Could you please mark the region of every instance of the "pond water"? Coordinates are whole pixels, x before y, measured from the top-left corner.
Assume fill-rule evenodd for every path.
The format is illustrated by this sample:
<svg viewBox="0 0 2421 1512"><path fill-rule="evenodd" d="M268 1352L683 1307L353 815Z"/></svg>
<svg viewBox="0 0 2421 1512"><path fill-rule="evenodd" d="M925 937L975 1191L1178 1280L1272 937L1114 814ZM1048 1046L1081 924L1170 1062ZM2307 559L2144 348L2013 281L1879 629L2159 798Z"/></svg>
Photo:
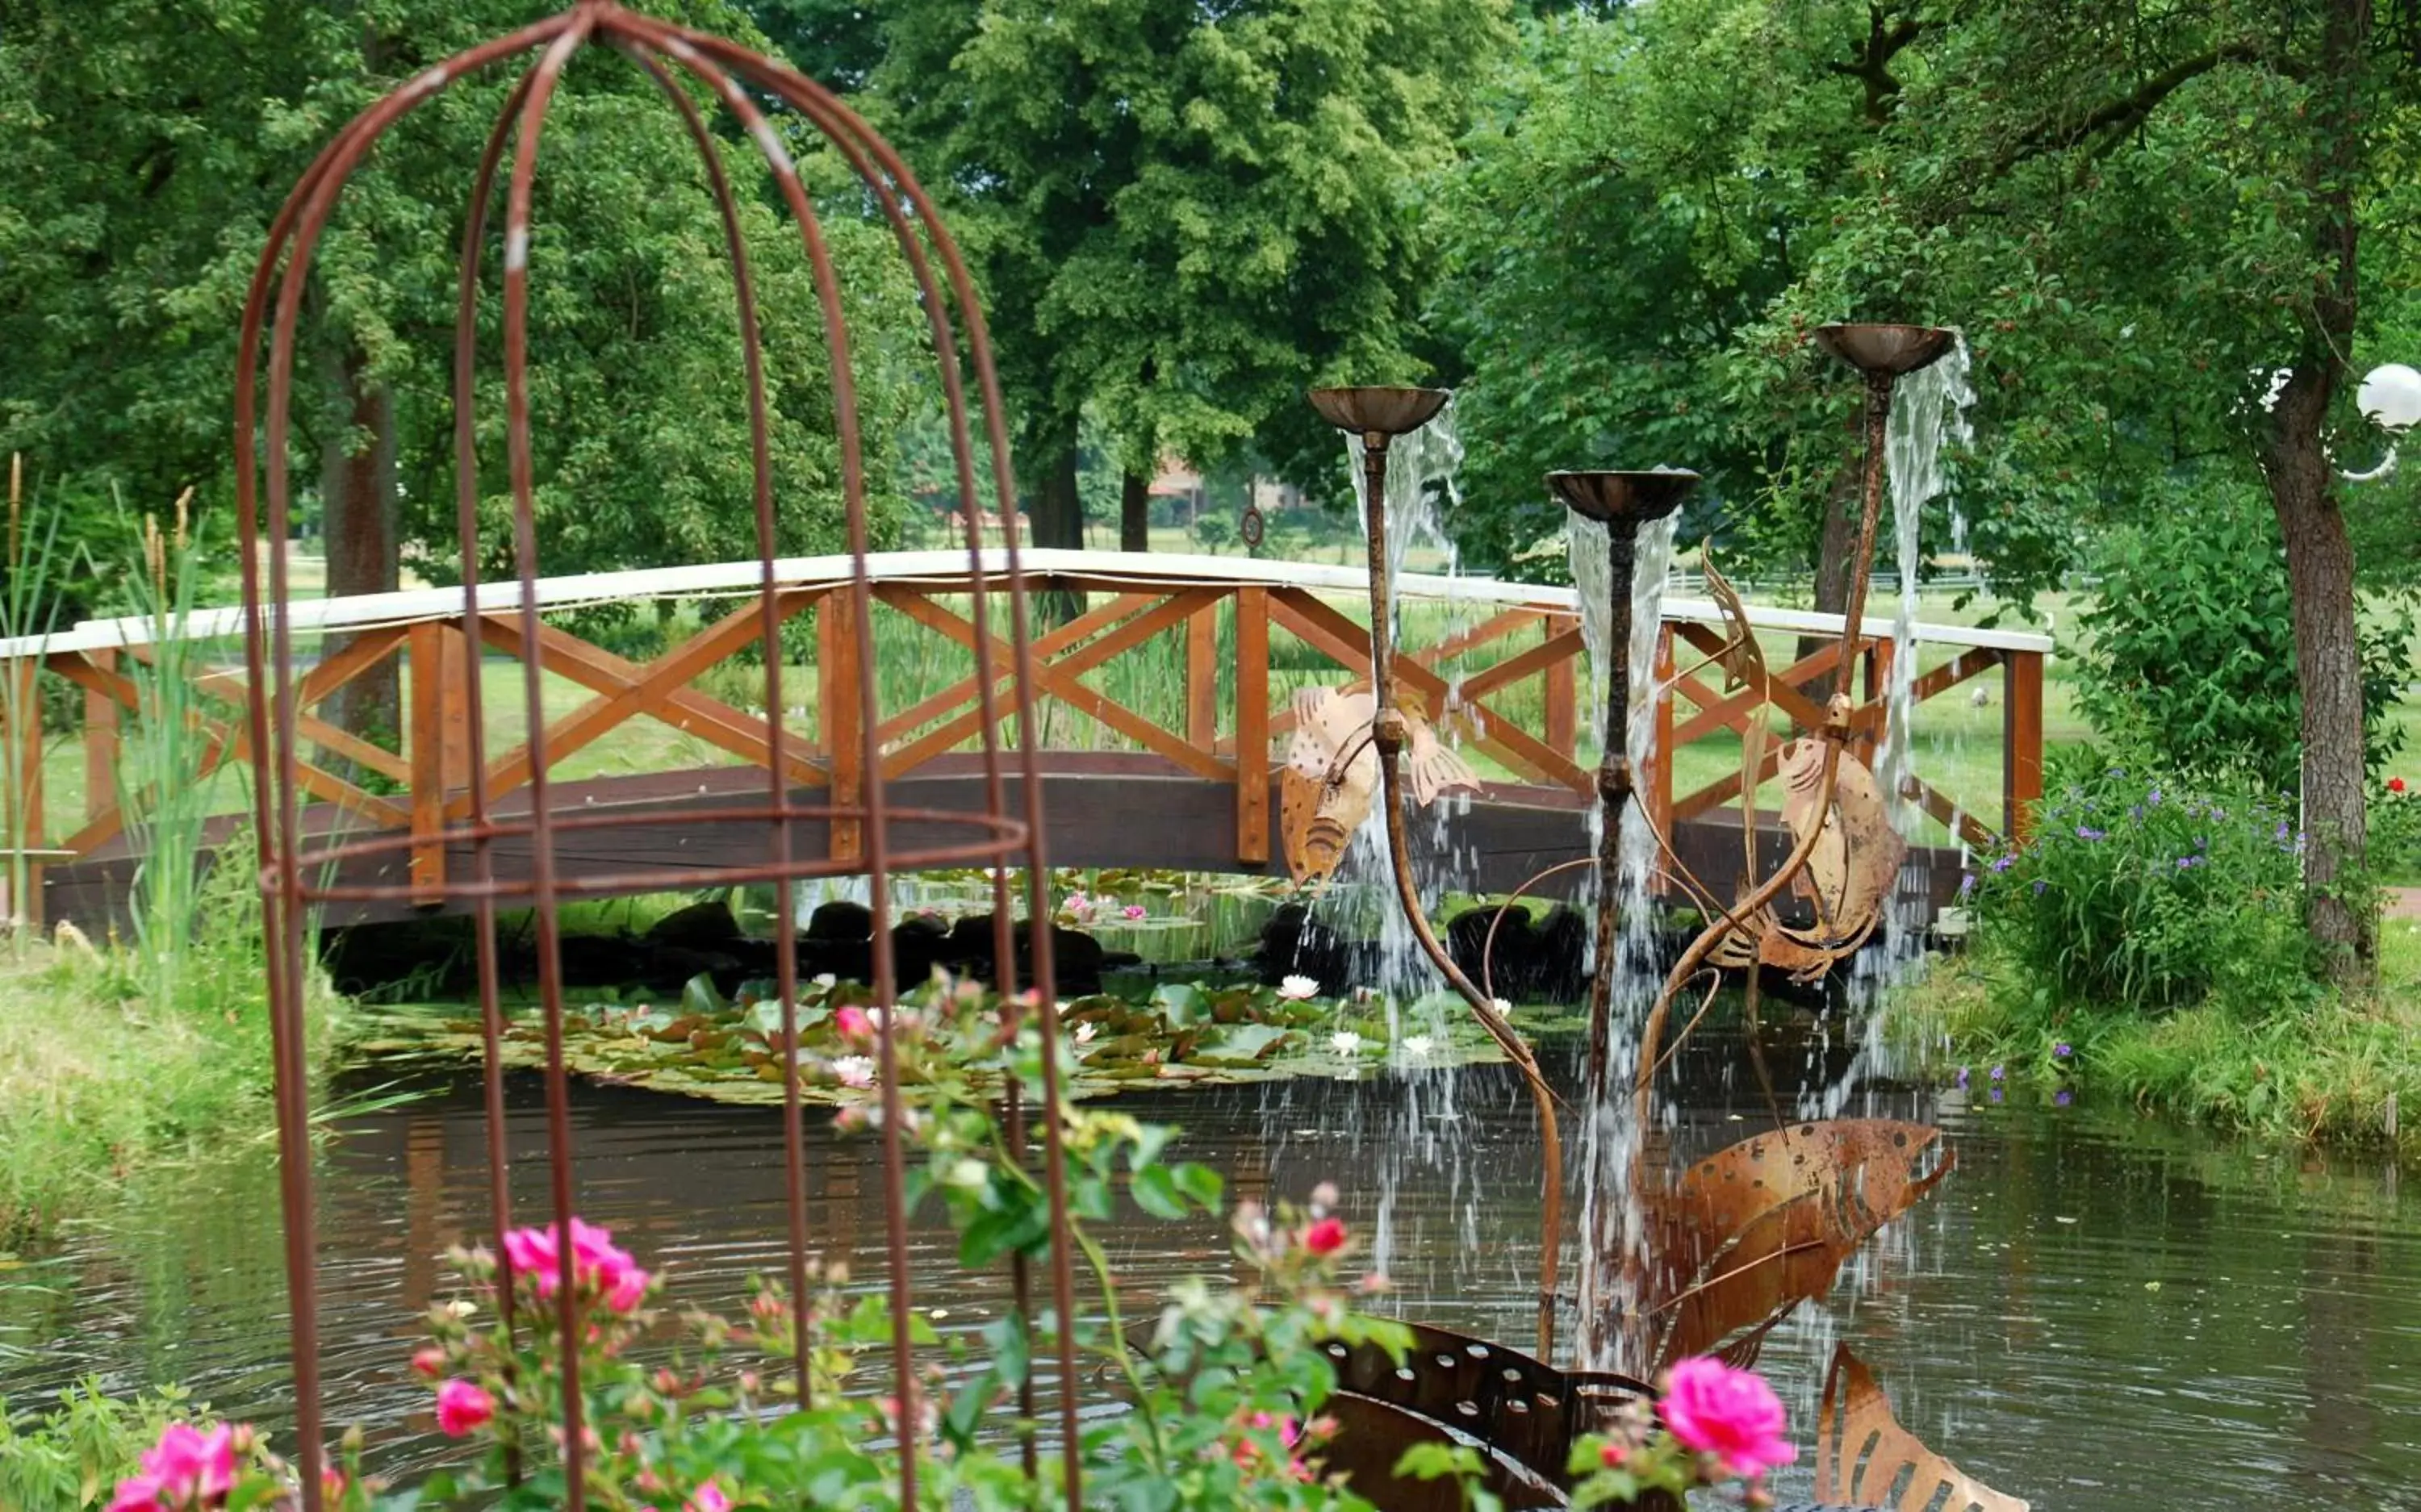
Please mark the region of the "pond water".
<svg viewBox="0 0 2421 1512"><path fill-rule="evenodd" d="M2400 1194L2394 1169L2239 1146L2110 1110L2012 1104L1873 1081L1852 1095L1845 1113L1941 1123L1960 1161L1946 1186L1855 1259L1827 1305L1786 1325L1764 1356L1805 1442L1825 1362L1836 1338L1869 1359L1909 1426L1988 1484L2069 1512L2284 1504L2349 1509L2398 1504L2421 1480L2421 1197ZM1537 1146L1526 1098L1507 1074L1467 1071L1449 1099L1437 1076L1200 1090L1124 1099L1136 1115L1183 1126L1182 1153L1222 1170L1233 1194L1303 1197L1322 1179L1337 1182L1355 1230L1380 1248L1404 1314L1528 1347L1535 1283ZM282 1268L269 1150L228 1151L181 1178L150 1180L118 1213L0 1277L0 1388L20 1410L87 1372L118 1388L176 1380L226 1411L274 1424L286 1410ZM476 1084L443 1083L412 1105L344 1120L332 1133L322 1174L323 1322L332 1423L369 1425L381 1460L401 1470L444 1456L403 1364L417 1317L445 1293L438 1251L486 1233L484 1158ZM577 1092L580 1208L669 1271L680 1300L731 1304L751 1274L780 1270L784 1226L779 1115L593 1086ZM811 1133L812 1230L868 1280L877 1275L882 1216L874 1142L836 1139L820 1115ZM1110 1236L1126 1297L1140 1308L1173 1276L1231 1267L1222 1225L1132 1218ZM1760 1100L1726 1049L1707 1047L1684 1073L1677 1146L1709 1148L1756 1130ZM920 1297L943 1331L977 1329L1005 1303L1005 1281L957 1271L946 1233L931 1224L914 1230ZM524 1213L538 1212L544 1132L539 1085L514 1084L512 1142Z"/></svg>

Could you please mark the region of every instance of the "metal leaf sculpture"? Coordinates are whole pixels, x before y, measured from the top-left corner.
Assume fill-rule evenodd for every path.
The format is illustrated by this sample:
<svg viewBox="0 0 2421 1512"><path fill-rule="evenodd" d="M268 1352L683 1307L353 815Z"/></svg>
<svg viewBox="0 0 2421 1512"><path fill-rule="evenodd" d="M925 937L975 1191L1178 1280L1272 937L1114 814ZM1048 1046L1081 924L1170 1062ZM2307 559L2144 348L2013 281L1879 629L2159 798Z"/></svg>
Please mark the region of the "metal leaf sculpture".
<svg viewBox="0 0 2421 1512"><path fill-rule="evenodd" d="M1913 1436L1897 1421L1888 1399L1868 1368L1844 1345L1835 1348L1822 1392L1815 1460L1815 1497L1820 1503L1883 1506L1895 1485L1906 1485L1896 1504L1897 1512L2029 1512L2030 1503L1983 1487Z"/></svg>
<svg viewBox="0 0 2421 1512"><path fill-rule="evenodd" d="M1939 1184L1956 1163L1933 1127L1898 1121L1845 1119L1800 1124L1743 1141L1691 1166L1669 1192L1648 1198L1648 1270L1640 1317L1653 1372L1682 1357L1723 1350L1736 1365L1753 1362L1767 1332L1804 1302L1828 1293L1844 1260L1883 1225L1903 1213Z"/></svg>
<svg viewBox="0 0 2421 1512"><path fill-rule="evenodd" d="M1289 868L1296 883L1324 884L1341 863L1353 834L1369 813L1380 783L1379 758L1369 735L1377 702L1369 692L1314 687L1297 690L1291 701L1296 723L1281 772L1280 830ZM1476 775L1413 709L1403 709L1411 733L1405 766L1414 799L1426 806L1448 790L1478 790Z"/></svg>
<svg viewBox="0 0 2421 1512"><path fill-rule="evenodd" d="M1736 969L1762 963L1788 971L1796 981L1814 981L1861 947L1879 925L1906 850L1906 842L1892 827L1878 784L1866 767L1846 751L1839 756L1832 803L1820 814L1823 748L1818 740L1804 740L1785 746L1780 766L1786 790L1782 819L1796 840L1816 839L1805 866L1792 881L1792 892L1814 904L1815 924L1804 928L1786 925L1770 910L1761 911L1745 928L1727 936L1712 957L1717 964ZM1743 790L1756 774L1747 762L1761 759L1762 742L1754 736L1744 742ZM1745 842L1754 850L1757 809L1753 794L1744 799Z"/></svg>
<svg viewBox="0 0 2421 1512"><path fill-rule="evenodd" d="M1725 670L1724 692L1729 693L1749 685L1765 687L1766 670L1761 647L1748 618L1746 607L1736 588L1713 566L1711 540L1701 547L1701 569L1709 596L1714 602L1726 628L1722 647L1710 658Z"/></svg>

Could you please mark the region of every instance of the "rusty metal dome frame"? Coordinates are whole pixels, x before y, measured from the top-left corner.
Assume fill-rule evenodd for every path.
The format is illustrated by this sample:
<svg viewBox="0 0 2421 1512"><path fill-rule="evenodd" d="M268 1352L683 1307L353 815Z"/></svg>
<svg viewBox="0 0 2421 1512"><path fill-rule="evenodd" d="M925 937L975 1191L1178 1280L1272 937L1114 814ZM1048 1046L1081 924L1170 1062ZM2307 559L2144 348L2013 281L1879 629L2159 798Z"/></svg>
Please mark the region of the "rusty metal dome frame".
<svg viewBox="0 0 2421 1512"><path fill-rule="evenodd" d="M966 264L927 194L894 149L834 95L789 67L727 40L634 13L611 0L580 0L571 8L445 59L369 105L320 150L273 221L243 308L234 404L237 506L242 541L249 740L261 763L253 796L265 916L302 1503L319 1512L324 1455L304 1012L306 912L322 901L430 898L427 885L335 881L336 864L435 843L468 848L473 877L445 883L441 897L467 902L476 914L491 1217L498 1236L512 1224L505 1146L496 911L500 901L526 902L536 912L553 1221L568 1226L574 1210L558 911L562 896L770 881L789 921L794 881L847 874L869 879L875 997L887 1007L896 997L889 880L896 870L984 863L993 867L993 935L1006 1035L1019 1029L1018 962L1008 868L1025 868L1032 1005L1047 1045L1057 1032L1025 583L1017 544L1015 487L992 346ZM657 867L570 882L555 876L556 837L645 822L644 814L550 814L540 663L522 669L531 770L529 813L506 820L491 810L479 678L467 678L468 817L432 835L344 842L305 838L300 818L302 709L284 550L291 516L289 443L296 339L314 251L350 177L390 127L466 76L534 53L494 122L476 173L462 232L452 384L462 630L476 647L486 606L479 592L479 495L474 411L482 260L499 171L511 149L502 231L502 348L517 612L524 642L537 642L539 569L528 390L529 248L538 153L550 103L569 58L588 45L618 51L653 83L679 115L720 213L733 282L749 411L769 750L765 799L691 814L699 822L764 826L766 860L744 869ZM879 207L915 278L947 407L959 502L969 554L986 807L975 815L895 807L884 797L875 678L857 679L865 774L859 802L804 804L789 791L763 334L738 203L714 138L683 77L726 107L762 156L804 243L830 366L851 572L840 593L871 632L863 447L839 276L791 154L751 90L778 101L837 151ZM795 927L777 932L790 1295L806 1295L807 1228ZM911 1356L903 1137L894 1046L880 1042L892 1367L904 1410L919 1385ZM1049 1284L1056 1317L1074 1316L1056 1057L1044 1055L1040 1116L1050 1217ZM570 1245L558 1286L568 1506L586 1501ZM1067 1505L1082 1505L1072 1333L1057 1330L1058 1414ZM967 382L971 368L1006 549L989 580ZM862 825L863 855L803 856L792 845L793 824L813 819ZM890 829L898 821L961 828L966 837L919 850L896 849ZM499 881L492 850L503 840L529 847L527 881ZM1010 607L1005 662L988 625L988 593L1006 590ZM1010 1147L1024 1148L1024 1111L1014 1078L1005 1091ZM916 1505L917 1447L901 1442L900 1504ZM1031 1279L1022 1257L1010 1268L1019 1317L1032 1328ZM792 1343L803 1382L808 1374L805 1308ZM513 1327L510 1276L499 1287L506 1328ZM1029 1376L1019 1416L1036 1419ZM1015 688L1004 711L995 684L1006 676ZM1017 733L1005 746L999 723L1013 712Z"/></svg>

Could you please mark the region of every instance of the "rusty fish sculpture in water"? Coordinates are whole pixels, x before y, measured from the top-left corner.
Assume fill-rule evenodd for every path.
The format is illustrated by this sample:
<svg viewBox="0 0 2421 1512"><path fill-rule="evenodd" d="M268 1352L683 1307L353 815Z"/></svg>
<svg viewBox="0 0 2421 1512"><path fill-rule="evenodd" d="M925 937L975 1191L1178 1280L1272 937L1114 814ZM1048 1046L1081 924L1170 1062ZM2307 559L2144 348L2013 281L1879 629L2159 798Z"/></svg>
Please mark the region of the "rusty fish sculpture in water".
<svg viewBox="0 0 2421 1512"><path fill-rule="evenodd" d="M1796 1123L1741 1142L1693 1164L1668 1189L1648 1192L1644 1201L1648 1268L1632 1333L1631 1355L1648 1376L1685 1356L1713 1352L1739 1367L1753 1364L1769 1332L1803 1303L1828 1294L1844 1261L1886 1224L1902 1215L1946 1177L1956 1161L1932 1127L1874 1118Z"/></svg>
<svg viewBox="0 0 2421 1512"><path fill-rule="evenodd" d="M1817 1436L1814 1492L1819 1502L1891 1508L1893 1512L2028 1512L2029 1503L1979 1485L1948 1459L1931 1450L1898 1423L1888 1399L1867 1366L1845 1346L1836 1347L1822 1391ZM1905 1487L1897 1502L1887 1501L1896 1484Z"/></svg>
<svg viewBox="0 0 2421 1512"><path fill-rule="evenodd" d="M1878 782L1863 763L1845 750L1839 756L1833 801L1827 812L1817 813L1824 753L1822 741L1810 739L1792 742L1783 748L1779 770L1787 790L1781 816L1795 843L1817 837L1805 868L1793 880L1792 892L1812 905L1815 918L1805 928L1786 924L1770 908L1727 937L1712 958L1718 965L1739 970L1756 963L1783 969L1799 982L1816 981L1865 944L1882 920L1907 849L1892 824ZM1743 809L1749 845L1754 846L1757 818L1753 799Z"/></svg>
<svg viewBox="0 0 2421 1512"><path fill-rule="evenodd" d="M1295 722L1281 772L1281 833L1289 871L1297 884L1323 885L1342 862L1353 834L1370 811L1381 785L1380 759L1369 734L1376 705L1370 692L1317 687L1297 690L1291 702ZM1404 769L1414 801L1426 806L1449 790L1478 791L1477 777L1400 694L1397 705L1404 711L1410 731Z"/></svg>

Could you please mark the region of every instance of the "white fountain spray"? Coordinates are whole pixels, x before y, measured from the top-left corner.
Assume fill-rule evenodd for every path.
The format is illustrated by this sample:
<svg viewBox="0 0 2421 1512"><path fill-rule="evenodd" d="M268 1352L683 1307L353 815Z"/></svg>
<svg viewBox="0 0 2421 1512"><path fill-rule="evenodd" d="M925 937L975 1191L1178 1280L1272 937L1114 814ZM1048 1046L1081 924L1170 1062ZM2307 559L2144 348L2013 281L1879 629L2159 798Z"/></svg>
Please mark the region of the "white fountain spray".
<svg viewBox="0 0 2421 1512"><path fill-rule="evenodd" d="M1644 1215L1627 1179L1643 1132L1632 1125L1629 1090L1635 1076L1640 1021L1662 984L1656 963L1653 885L1657 858L1656 836L1641 793L1622 814L1616 881L1620 933L1615 962L1589 961L1589 970L1615 973L1604 1096L1589 1111L1584 1145L1582 1234L1586 1245L1617 1217L1624 1247L1637 1243ZM1574 515L1568 520L1568 542L1590 668L1589 709L1604 709L1614 653L1625 655L1629 678L1624 737L1632 772L1651 771L1661 691L1656 680L1663 601L1679 521L1674 514L1641 525L1613 527ZM1630 607L1629 645L1611 647L1613 593L1607 529L1636 529L1632 582L1618 585ZM1617 1281L1619 1248L1610 1255L1582 1258L1578 1306L1584 1318L1600 1317L1610 1302L1604 1289ZM1593 1369L1619 1368L1623 1363L1611 1352L1620 1341L1609 1335L1582 1365ZM1602 836L1602 811L1594 803L1587 810L1591 854ZM1592 868L1582 894L1586 902L1599 883ZM1608 1201L1621 1203L1619 1215L1601 1213Z"/></svg>

